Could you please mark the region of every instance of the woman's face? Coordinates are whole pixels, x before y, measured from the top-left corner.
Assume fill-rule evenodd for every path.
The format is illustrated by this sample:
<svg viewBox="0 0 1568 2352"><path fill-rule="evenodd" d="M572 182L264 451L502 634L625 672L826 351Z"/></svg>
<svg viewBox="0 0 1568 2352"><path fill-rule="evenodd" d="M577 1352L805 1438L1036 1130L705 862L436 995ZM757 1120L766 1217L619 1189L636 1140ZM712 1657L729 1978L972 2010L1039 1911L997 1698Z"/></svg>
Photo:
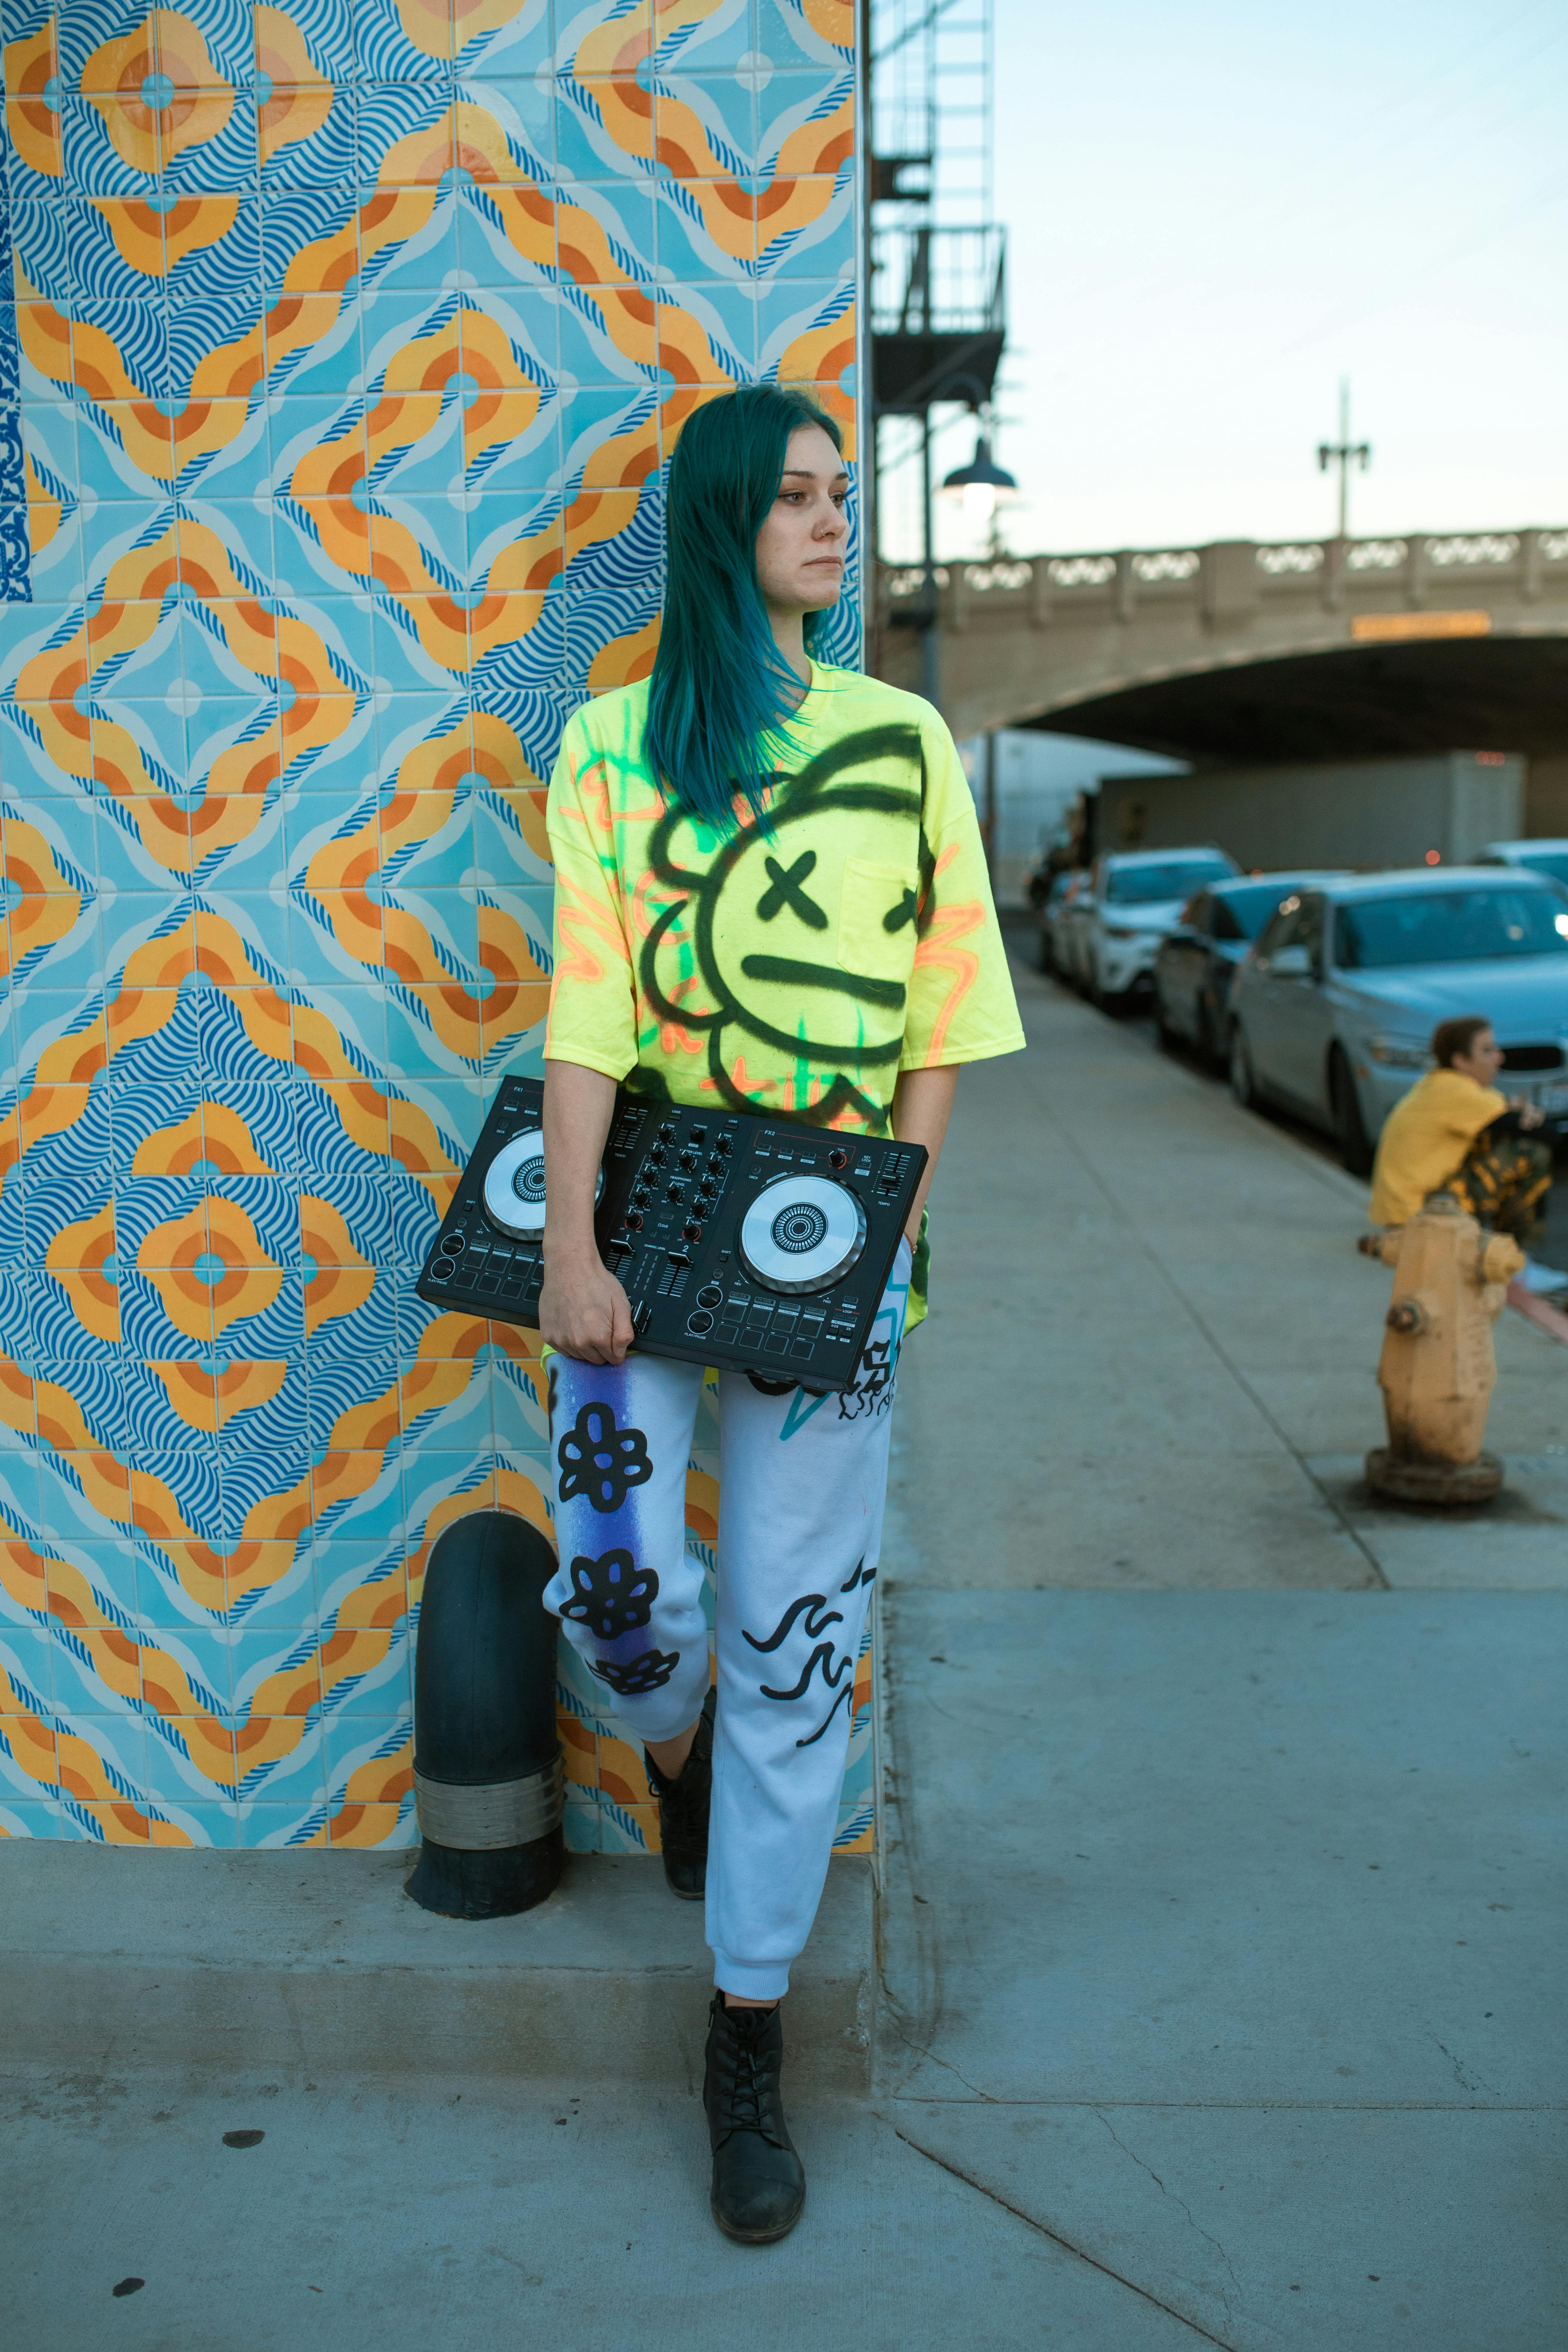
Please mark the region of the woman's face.
<svg viewBox="0 0 1568 2352"><path fill-rule="evenodd" d="M822 427L802 425L790 435L779 491L756 539L755 556L758 582L769 611L799 614L824 609L837 602L843 581L847 527L845 509L849 478L841 457Z"/></svg>

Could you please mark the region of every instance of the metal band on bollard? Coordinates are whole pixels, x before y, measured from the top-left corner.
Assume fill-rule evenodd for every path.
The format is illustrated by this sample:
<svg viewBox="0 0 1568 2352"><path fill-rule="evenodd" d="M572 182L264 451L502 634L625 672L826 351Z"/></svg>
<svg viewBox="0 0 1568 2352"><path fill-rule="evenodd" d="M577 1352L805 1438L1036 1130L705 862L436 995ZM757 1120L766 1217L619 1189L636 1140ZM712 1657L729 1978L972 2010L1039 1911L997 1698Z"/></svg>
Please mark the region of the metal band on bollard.
<svg viewBox="0 0 1568 2352"><path fill-rule="evenodd" d="M414 1780L421 1834L435 1844L467 1853L507 1849L526 1844L559 1828L563 1813L563 1764L559 1753L548 1766L520 1779L487 1784L462 1784L431 1780L415 1770Z"/></svg>

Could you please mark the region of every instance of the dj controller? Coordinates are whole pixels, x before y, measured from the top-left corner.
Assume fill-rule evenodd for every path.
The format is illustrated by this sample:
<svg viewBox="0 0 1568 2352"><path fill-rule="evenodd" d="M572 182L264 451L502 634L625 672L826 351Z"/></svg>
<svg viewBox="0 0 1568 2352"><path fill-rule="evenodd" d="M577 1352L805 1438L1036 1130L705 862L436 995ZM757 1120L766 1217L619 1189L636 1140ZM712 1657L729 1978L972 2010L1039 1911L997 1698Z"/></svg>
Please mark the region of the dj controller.
<svg viewBox="0 0 1568 2352"><path fill-rule="evenodd" d="M619 1091L598 1181L595 1225L600 1254L626 1288L635 1328L634 1349L830 1391L853 1383L927 1158L923 1147L758 1117L650 1101ZM545 1202L541 1080L510 1077L500 1091L418 1281L419 1296L447 1307L537 1327Z"/></svg>

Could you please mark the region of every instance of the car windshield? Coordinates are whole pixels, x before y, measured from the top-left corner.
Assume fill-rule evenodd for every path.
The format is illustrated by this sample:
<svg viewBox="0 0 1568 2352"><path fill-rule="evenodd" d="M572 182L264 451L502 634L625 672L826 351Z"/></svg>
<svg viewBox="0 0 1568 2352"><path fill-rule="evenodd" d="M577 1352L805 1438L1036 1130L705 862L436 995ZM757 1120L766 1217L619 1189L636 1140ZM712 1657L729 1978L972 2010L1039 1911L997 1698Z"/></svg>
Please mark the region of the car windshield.
<svg viewBox="0 0 1568 2352"><path fill-rule="evenodd" d="M1281 881L1227 890L1214 899L1212 932L1216 939L1232 940L1253 940L1292 887L1287 882Z"/></svg>
<svg viewBox="0 0 1568 2352"><path fill-rule="evenodd" d="M1140 905L1184 898L1205 883L1228 878L1234 869L1224 860L1216 857L1157 863L1110 869L1105 880L1105 898L1110 904Z"/></svg>
<svg viewBox="0 0 1568 2352"><path fill-rule="evenodd" d="M1516 862L1529 870L1540 873L1558 882L1568 884L1568 852L1550 852L1528 853L1520 856Z"/></svg>
<svg viewBox="0 0 1568 2352"><path fill-rule="evenodd" d="M1447 891L1426 891L1357 900L1336 908L1334 961L1344 969L1375 969L1416 964L1464 962L1545 954L1568 955L1568 917L1554 893L1533 887L1478 887Z"/></svg>

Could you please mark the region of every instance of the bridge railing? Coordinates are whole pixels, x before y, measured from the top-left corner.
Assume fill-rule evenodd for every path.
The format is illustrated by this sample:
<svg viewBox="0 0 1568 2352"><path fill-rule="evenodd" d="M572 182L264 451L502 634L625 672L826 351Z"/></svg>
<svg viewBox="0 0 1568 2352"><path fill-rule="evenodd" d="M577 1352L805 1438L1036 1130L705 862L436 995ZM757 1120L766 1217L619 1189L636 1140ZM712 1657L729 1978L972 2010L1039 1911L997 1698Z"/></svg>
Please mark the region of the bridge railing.
<svg viewBox="0 0 1568 2352"><path fill-rule="evenodd" d="M1233 617L1279 600L1310 598L1331 611L1346 603L1414 610L1479 589L1503 588L1527 601L1568 588L1568 529L1529 530L1270 543L1220 542L1203 547L997 557L936 567L943 625L962 630L977 604L994 616L1021 614L1040 625L1073 618L1129 620L1143 605L1194 602L1210 620ZM920 568L886 565L878 573L881 618L897 623L902 604L912 609L924 586Z"/></svg>

